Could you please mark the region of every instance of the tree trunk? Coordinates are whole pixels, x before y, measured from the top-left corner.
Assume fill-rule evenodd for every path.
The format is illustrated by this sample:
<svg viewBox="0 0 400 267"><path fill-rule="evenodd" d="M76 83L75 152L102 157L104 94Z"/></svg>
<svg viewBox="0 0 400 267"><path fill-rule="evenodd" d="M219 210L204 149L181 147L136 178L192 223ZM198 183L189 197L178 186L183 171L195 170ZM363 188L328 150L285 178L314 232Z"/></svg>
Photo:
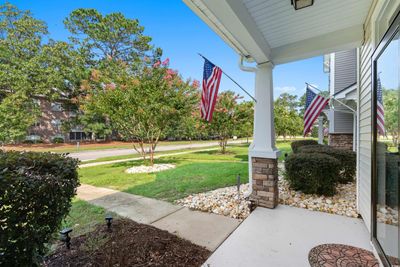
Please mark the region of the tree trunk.
<svg viewBox="0 0 400 267"><path fill-rule="evenodd" d="M224 154L226 153L227 139L223 139L219 142L221 149L221 153Z"/></svg>

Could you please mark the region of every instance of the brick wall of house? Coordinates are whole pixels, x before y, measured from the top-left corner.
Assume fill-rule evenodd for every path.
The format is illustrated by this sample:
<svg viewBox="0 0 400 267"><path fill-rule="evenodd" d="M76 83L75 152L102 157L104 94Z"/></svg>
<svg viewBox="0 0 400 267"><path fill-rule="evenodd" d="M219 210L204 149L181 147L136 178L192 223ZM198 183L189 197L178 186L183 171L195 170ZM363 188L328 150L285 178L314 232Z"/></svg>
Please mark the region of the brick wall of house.
<svg viewBox="0 0 400 267"><path fill-rule="evenodd" d="M51 142L54 137L58 136L63 137L65 141L69 141L69 133L64 133L61 128L61 123L64 121L69 119L69 111L65 111L63 107L60 111L52 109L52 103L45 99L41 98L38 99L42 113L37 123L28 130L28 135L35 135L40 136L43 142ZM56 122L60 122L59 126L56 125Z"/></svg>
<svg viewBox="0 0 400 267"><path fill-rule="evenodd" d="M328 140L328 144L331 146L341 149L353 150L353 134L329 134Z"/></svg>

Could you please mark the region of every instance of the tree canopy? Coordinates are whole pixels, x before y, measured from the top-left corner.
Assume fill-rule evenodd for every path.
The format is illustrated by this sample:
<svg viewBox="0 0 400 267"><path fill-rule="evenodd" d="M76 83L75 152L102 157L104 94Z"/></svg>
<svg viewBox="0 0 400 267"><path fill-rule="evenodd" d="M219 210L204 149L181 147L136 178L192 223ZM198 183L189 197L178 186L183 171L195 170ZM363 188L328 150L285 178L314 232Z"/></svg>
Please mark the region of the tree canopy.
<svg viewBox="0 0 400 267"><path fill-rule="evenodd" d="M33 18L29 11L22 11L11 4L7 3L0 6L0 70L0 108L2 121L0 125L1 138L3 142L15 141L23 137L31 124L37 120L39 112L35 99L43 96L53 100L72 94L74 87L80 79L82 72L80 61L76 53L68 43L56 41L49 39L46 24L42 21Z"/></svg>

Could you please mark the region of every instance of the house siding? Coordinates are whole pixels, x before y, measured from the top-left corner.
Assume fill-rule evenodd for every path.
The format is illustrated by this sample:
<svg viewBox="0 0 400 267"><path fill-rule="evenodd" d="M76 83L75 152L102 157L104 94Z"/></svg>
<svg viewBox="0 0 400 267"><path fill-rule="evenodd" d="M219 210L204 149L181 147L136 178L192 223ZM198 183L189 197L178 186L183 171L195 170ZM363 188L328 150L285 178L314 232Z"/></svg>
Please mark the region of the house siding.
<svg viewBox="0 0 400 267"><path fill-rule="evenodd" d="M335 107L336 110L339 110L343 109L346 113L345 112L335 111L333 116L334 122L334 129L333 133L344 133L349 134L353 133L353 123L354 121L353 114L347 112L350 111L346 108L337 108Z"/></svg>
<svg viewBox="0 0 400 267"><path fill-rule="evenodd" d="M373 47L371 35L371 23L367 22L365 25L365 38L364 43L360 50L359 79L360 82L358 95L359 97L359 140L357 172L358 174L358 209L368 229L371 230L371 153L372 139L371 116L371 94L372 90L371 69L371 56L373 51Z"/></svg>
<svg viewBox="0 0 400 267"><path fill-rule="evenodd" d="M334 93L337 93L343 90L356 83L357 79L357 52L356 48L351 50L335 52L335 62L334 66L335 70L334 89Z"/></svg>

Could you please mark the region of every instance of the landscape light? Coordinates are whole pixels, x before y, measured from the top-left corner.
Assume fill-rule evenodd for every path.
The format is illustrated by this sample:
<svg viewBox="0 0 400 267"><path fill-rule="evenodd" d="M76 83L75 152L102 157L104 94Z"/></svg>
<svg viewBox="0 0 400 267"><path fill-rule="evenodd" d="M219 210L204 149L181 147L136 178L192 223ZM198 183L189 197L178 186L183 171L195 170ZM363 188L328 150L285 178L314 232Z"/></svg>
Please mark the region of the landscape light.
<svg viewBox="0 0 400 267"><path fill-rule="evenodd" d="M105 219L107 223L108 230L111 230L111 226L113 218L111 215L107 215L105 218Z"/></svg>
<svg viewBox="0 0 400 267"><path fill-rule="evenodd" d="M70 244L71 237L70 239L69 233L73 232L72 231L72 228L64 228L64 229L60 231L61 236L60 240L64 242L66 245L67 249L70 249L70 245L71 243Z"/></svg>

